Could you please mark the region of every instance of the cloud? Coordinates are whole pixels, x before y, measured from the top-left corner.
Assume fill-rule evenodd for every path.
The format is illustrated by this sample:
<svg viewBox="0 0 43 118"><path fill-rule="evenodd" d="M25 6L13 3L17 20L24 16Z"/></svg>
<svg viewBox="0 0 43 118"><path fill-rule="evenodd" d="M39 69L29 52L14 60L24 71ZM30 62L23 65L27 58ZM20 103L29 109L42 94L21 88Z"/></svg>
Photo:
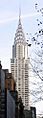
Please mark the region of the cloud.
<svg viewBox="0 0 43 118"><path fill-rule="evenodd" d="M12 17L14 18L9 18L0 20L0 24L5 24L14 20L17 20L17 17Z"/></svg>
<svg viewBox="0 0 43 118"><path fill-rule="evenodd" d="M38 15L40 15L40 13L29 13L31 14L22 15L22 18L34 17Z"/></svg>
<svg viewBox="0 0 43 118"><path fill-rule="evenodd" d="M18 16L14 15L16 16L12 15L14 16L10 15L10 17L9 17L2 19L4 18L0 19L0 24L4 24L9 23L15 20L18 20ZM27 14L21 15L21 19L22 19L30 17L34 17L38 15L40 15L40 13L29 13L31 14Z"/></svg>

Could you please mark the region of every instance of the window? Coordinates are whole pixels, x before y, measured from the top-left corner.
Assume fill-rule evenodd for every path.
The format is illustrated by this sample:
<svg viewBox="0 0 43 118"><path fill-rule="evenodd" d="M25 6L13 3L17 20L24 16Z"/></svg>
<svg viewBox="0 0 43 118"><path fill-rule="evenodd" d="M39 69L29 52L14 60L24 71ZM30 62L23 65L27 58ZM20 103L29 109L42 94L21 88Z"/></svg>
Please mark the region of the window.
<svg viewBox="0 0 43 118"><path fill-rule="evenodd" d="M20 44L18 47L18 57L20 60Z"/></svg>

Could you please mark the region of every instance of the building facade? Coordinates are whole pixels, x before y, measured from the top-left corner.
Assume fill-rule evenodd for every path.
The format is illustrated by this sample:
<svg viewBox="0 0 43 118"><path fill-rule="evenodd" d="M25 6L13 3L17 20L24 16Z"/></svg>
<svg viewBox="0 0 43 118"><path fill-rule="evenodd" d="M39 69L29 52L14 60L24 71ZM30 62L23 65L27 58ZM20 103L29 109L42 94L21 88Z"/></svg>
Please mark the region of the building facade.
<svg viewBox="0 0 43 118"><path fill-rule="evenodd" d="M15 100L12 94L8 91L7 92L7 118L15 118Z"/></svg>
<svg viewBox="0 0 43 118"><path fill-rule="evenodd" d="M5 118L5 76L4 72L2 68L1 61L0 62L0 118Z"/></svg>
<svg viewBox="0 0 43 118"><path fill-rule="evenodd" d="M19 14L19 20L18 27L15 34L14 43L12 47L12 54L11 65L11 69L12 77L13 75L15 82L16 80L16 88L18 92L18 97L20 97L21 96L23 103L25 107L25 109L29 109L29 64L28 51L28 47L25 37L22 26L21 22L21 18Z"/></svg>

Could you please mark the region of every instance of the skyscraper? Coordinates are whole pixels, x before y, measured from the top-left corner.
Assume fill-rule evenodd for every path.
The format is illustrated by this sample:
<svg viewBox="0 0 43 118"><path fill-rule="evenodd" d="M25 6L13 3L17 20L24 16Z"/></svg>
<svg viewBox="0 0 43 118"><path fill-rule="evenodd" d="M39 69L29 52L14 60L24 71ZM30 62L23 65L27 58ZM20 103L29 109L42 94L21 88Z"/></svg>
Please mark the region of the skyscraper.
<svg viewBox="0 0 43 118"><path fill-rule="evenodd" d="M25 109L29 109L29 64L28 51L28 47L25 37L22 26L21 21L21 17L19 14L19 20L18 27L15 34L14 43L12 47L12 53L11 66L11 71L14 78L16 82L16 88L18 92L18 96L20 97L21 96L23 103L25 107Z"/></svg>

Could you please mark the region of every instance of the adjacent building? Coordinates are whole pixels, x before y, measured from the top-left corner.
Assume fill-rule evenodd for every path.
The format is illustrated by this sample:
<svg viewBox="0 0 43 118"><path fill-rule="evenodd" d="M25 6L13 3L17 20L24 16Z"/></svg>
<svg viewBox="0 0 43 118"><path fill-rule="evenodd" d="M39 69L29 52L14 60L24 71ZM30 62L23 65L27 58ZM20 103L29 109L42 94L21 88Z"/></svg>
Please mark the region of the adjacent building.
<svg viewBox="0 0 43 118"><path fill-rule="evenodd" d="M5 81L4 82L5 82L5 118L10 118L11 117L11 115L9 115L11 113L11 109L10 109L12 102L14 102L14 105L15 105L15 100L14 101L10 93L9 93L9 91L12 91L13 92L15 91L15 82L12 76L12 74L11 73L10 74L8 69L3 69L5 75ZM13 110L13 107L12 107ZM13 113L12 116L13 116ZM14 107L15 108L15 106ZM10 111L8 112L8 111ZM14 112L15 113L15 111ZM10 113L9 113L10 112ZM8 115L7 114L8 114Z"/></svg>
<svg viewBox="0 0 43 118"><path fill-rule="evenodd" d="M15 118L15 100L12 94L10 93L12 92L7 91L7 118Z"/></svg>
<svg viewBox="0 0 43 118"><path fill-rule="evenodd" d="M28 51L28 45L26 41L22 26L21 21L21 17L19 14L19 20L18 27L15 34L14 43L12 47L12 53L11 66L11 72L13 77L16 82L16 88L18 92L18 97L20 97L21 96L23 103L25 107L25 109L29 109L29 64Z"/></svg>
<svg viewBox="0 0 43 118"><path fill-rule="evenodd" d="M12 91L13 94L15 94L15 82L13 78L11 73L9 73L8 69L2 69L1 61L0 61L0 118L7 118L7 104L11 105L8 103L7 98L8 98L8 96L9 95L7 91L9 90L9 91ZM13 98L12 99L13 101L14 101L14 104L15 104L15 100L13 100ZM11 97L10 100L9 100L10 102L12 101L10 101L11 100ZM9 108L8 108L9 111ZM15 114L15 111L14 114ZM9 107L11 107L9 106ZM10 111L10 112L12 112ZM16 96L16 95L15 95ZM14 106L15 107L15 106ZM11 109L10 109L11 110Z"/></svg>
<svg viewBox="0 0 43 118"><path fill-rule="evenodd" d="M4 72L2 68L1 61L0 62L0 118L5 118L5 76Z"/></svg>
<svg viewBox="0 0 43 118"><path fill-rule="evenodd" d="M12 73L8 73L10 72L6 69L4 69L5 77L5 89L8 90L14 90L15 81L14 80L12 76Z"/></svg>
<svg viewBox="0 0 43 118"><path fill-rule="evenodd" d="M18 92L15 90L16 91L8 90L7 91L7 118L18 118Z"/></svg>

